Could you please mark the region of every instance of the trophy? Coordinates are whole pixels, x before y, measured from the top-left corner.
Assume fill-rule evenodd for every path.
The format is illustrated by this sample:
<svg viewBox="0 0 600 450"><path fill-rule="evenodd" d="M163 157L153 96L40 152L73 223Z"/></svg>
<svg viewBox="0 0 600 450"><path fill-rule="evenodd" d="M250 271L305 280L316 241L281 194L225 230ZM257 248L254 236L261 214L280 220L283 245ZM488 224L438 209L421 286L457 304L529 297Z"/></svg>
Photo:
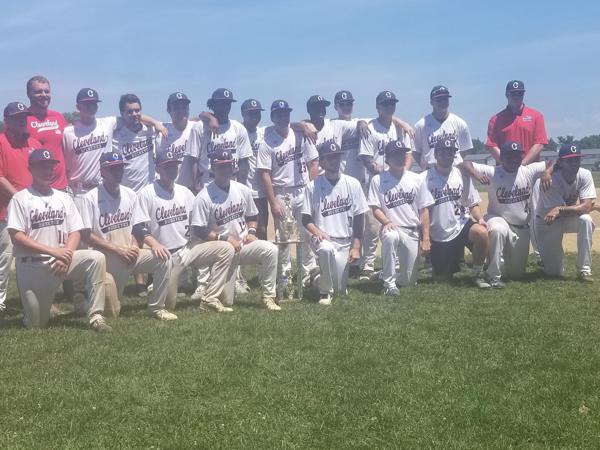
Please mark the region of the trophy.
<svg viewBox="0 0 600 450"><path fill-rule="evenodd" d="M302 257L301 240L296 220L293 214L292 197L287 193L280 197L283 208L283 216L275 230L275 244L282 246L286 246L290 244L296 244L297 274L297 286L295 290L292 282L288 282L292 279L291 269L288 273L281 274L280 283L278 283L278 291L277 296L280 301L287 297L288 302L294 300L294 294L296 294L298 299L302 299L302 266L301 261ZM281 283L284 279L287 282Z"/></svg>
<svg viewBox="0 0 600 450"><path fill-rule="evenodd" d="M278 227L275 231L276 239L276 243L279 244L292 243L300 240L296 221L293 215L292 200L291 196L287 193L280 197L284 208L282 220L279 223Z"/></svg>

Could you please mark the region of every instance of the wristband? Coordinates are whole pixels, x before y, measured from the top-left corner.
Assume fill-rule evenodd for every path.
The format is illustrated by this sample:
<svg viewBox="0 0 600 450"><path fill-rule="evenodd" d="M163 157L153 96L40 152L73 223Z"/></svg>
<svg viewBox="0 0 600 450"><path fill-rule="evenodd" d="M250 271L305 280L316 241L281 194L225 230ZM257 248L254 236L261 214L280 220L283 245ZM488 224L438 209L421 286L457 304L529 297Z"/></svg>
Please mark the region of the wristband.
<svg viewBox="0 0 600 450"><path fill-rule="evenodd" d="M257 231L256 228L252 227L251 227L249 228L248 229L248 234L256 236Z"/></svg>

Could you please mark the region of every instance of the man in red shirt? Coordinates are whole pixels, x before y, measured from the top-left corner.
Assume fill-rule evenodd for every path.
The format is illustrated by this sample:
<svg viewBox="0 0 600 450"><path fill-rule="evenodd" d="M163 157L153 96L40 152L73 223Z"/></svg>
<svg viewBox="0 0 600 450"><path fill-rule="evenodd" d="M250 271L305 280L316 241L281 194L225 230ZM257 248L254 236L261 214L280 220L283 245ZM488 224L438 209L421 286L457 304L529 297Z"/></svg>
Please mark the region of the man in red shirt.
<svg viewBox="0 0 600 450"><path fill-rule="evenodd" d="M548 142L543 115L539 112L526 106L523 102L525 91L524 82L513 80L507 83L505 95L508 101L507 107L492 117L489 122L486 146L496 161L500 161L500 148L506 141L515 141L520 143L525 152L522 165L526 165L539 160L540 152Z"/></svg>
<svg viewBox="0 0 600 450"><path fill-rule="evenodd" d="M41 146L39 142L29 136L27 129L27 121L28 111L25 105L19 102L13 102L8 104L4 110L5 132L0 134L0 312L6 308L5 304L9 275L9 271L12 260L12 243L6 228L7 206L10 200L15 193L31 185L32 178L28 168L28 159L30 151Z"/></svg>
<svg viewBox="0 0 600 450"><path fill-rule="evenodd" d="M49 149L52 153L54 158L59 161L55 169L55 179L51 187L62 190L66 189L68 184L66 174L65 162L62 148L63 130L68 125L61 113L48 109L51 99L51 95L50 82L44 77L39 75L31 78L27 83L27 95L30 101L29 112L31 113L28 117L28 130L31 136L41 143L43 148Z"/></svg>

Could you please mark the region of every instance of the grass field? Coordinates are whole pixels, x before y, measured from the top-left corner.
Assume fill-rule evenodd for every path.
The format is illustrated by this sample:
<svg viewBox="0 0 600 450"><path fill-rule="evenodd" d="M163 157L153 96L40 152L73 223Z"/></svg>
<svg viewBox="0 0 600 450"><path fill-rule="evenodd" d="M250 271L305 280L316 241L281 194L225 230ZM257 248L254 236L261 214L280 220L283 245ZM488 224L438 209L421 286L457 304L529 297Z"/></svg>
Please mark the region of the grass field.
<svg viewBox="0 0 600 450"><path fill-rule="evenodd" d="M121 318L110 320L115 332L102 336L86 329L84 321L67 314L53 321L47 330L27 331L20 327L20 314L14 310L0 319L1 358L0 371L0 448L197 448L255 449L278 448L597 448L600 441L600 304L597 285L580 285L571 269L566 280L541 280L534 274L502 291L482 292L470 287L464 278L451 285L434 285L426 279L396 300L381 297L378 283L353 283L350 295L327 309L309 301L285 305L281 313L269 313L260 306L256 295L241 296L232 315L200 313L193 302L181 302L176 323L163 323L147 318L142 300L127 298ZM14 297L9 305L19 308Z"/></svg>

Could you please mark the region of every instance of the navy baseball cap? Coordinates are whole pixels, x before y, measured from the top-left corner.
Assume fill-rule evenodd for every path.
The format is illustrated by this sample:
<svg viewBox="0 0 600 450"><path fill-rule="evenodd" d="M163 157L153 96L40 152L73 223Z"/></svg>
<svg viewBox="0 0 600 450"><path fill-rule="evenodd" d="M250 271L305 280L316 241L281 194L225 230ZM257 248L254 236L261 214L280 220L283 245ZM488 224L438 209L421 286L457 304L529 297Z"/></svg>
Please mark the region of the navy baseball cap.
<svg viewBox="0 0 600 450"><path fill-rule="evenodd" d="M157 167L163 165L171 163L181 163L181 161L170 151L162 151L164 152L160 152L156 155L155 162L155 163Z"/></svg>
<svg viewBox="0 0 600 450"><path fill-rule="evenodd" d="M454 139L441 139L443 140L438 140L434 145L434 150L448 150L457 151L458 149L458 142Z"/></svg>
<svg viewBox="0 0 600 450"><path fill-rule="evenodd" d="M515 141L508 141L503 144L502 144L500 148L501 152L519 152L524 153L524 151L521 144Z"/></svg>
<svg viewBox="0 0 600 450"><path fill-rule="evenodd" d="M191 101L187 96L187 95L181 92L176 92L171 94L170 94L167 101L167 109L169 108L171 104L178 102L182 102L191 103Z"/></svg>
<svg viewBox="0 0 600 450"><path fill-rule="evenodd" d="M271 112L281 110L287 111L291 111L293 110L289 105L287 101L283 100L279 99L281 100L276 100L272 103L271 108Z"/></svg>
<svg viewBox="0 0 600 450"><path fill-rule="evenodd" d="M99 95L97 91L93 89L89 88L82 88L78 93L76 97L76 101L77 103L85 101L89 101L100 102Z"/></svg>
<svg viewBox="0 0 600 450"><path fill-rule="evenodd" d="M323 97L320 95L313 95L308 99L307 104L307 110L310 106L318 104L324 104L326 107L331 105L331 102L327 100Z"/></svg>
<svg viewBox="0 0 600 450"><path fill-rule="evenodd" d="M336 104L344 102L354 102L354 100L353 96L351 92L346 90L343 90L336 93L334 99L334 103Z"/></svg>
<svg viewBox="0 0 600 450"><path fill-rule="evenodd" d="M210 157L211 163L213 165L226 164L233 163L234 159L231 151L227 149L223 149L212 153Z"/></svg>
<svg viewBox="0 0 600 450"><path fill-rule="evenodd" d="M264 111L261 104L258 100L254 99L246 99L241 105L241 111L242 113L248 111Z"/></svg>
<svg viewBox="0 0 600 450"><path fill-rule="evenodd" d="M28 161L29 165L35 164L41 162L49 161L55 163L59 163L59 160L53 157L52 153L48 149L42 148L35 149L29 154Z"/></svg>
<svg viewBox="0 0 600 450"><path fill-rule="evenodd" d="M389 142L388 143L385 148L385 154L387 155L393 153L407 153L411 152L411 149L405 146L403 142L398 140L393 140Z"/></svg>
<svg viewBox="0 0 600 450"><path fill-rule="evenodd" d="M378 105L382 103L387 103L392 102L397 103L398 101L394 93L386 90L379 93L376 98L376 104Z"/></svg>
<svg viewBox="0 0 600 450"><path fill-rule="evenodd" d="M114 152L108 152L102 154L99 159L100 166L103 167L117 165L122 165L126 164L126 162L121 154Z"/></svg>
<svg viewBox="0 0 600 450"><path fill-rule="evenodd" d="M29 115L30 113L24 103L18 102L11 102L5 107L4 112L4 116L5 118L11 116L19 114L27 114Z"/></svg>
<svg viewBox="0 0 600 450"><path fill-rule="evenodd" d="M523 92L525 91L525 87L523 82L518 80L512 80L507 83L506 88L506 92L516 92L520 91Z"/></svg>
<svg viewBox="0 0 600 450"><path fill-rule="evenodd" d="M447 87L442 85L438 85L433 87L430 93L430 99L438 98L443 97L452 97Z"/></svg>
<svg viewBox="0 0 600 450"><path fill-rule="evenodd" d="M338 145L334 142L326 142L321 144L318 148L318 152L321 157L333 154L342 154L346 150L342 150L339 145Z"/></svg>
<svg viewBox="0 0 600 450"><path fill-rule="evenodd" d="M230 89L224 88L218 88L212 93L211 100L216 101L226 101L235 102L238 101L234 99L233 94Z"/></svg>
<svg viewBox="0 0 600 450"><path fill-rule="evenodd" d="M563 159L577 157L582 157L581 152L577 147L577 146L570 144L563 144L560 148L558 154L559 159Z"/></svg>

